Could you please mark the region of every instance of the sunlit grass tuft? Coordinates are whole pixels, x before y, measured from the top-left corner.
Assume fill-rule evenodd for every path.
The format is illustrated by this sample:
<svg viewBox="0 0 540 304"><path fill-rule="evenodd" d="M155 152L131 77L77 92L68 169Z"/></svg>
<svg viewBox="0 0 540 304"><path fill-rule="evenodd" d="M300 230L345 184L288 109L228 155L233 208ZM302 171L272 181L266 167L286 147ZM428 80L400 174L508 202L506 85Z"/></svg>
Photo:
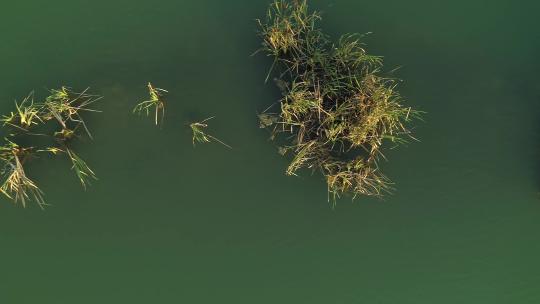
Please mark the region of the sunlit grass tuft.
<svg viewBox="0 0 540 304"><path fill-rule="evenodd" d="M77 177L85 190L90 180L97 179L94 173L85 162L73 150L72 146L74 142L85 134L92 139L91 133L83 118L84 112L99 112L91 107L93 103L101 99L100 96L88 94L88 89L81 92L76 92L65 86L58 89L50 90L48 96L41 102L35 102L33 92L19 103L15 103L16 111L12 112L1 119L6 136L3 143L0 147L0 160L2 164L2 175L3 179L0 191L15 203L21 203L25 208L30 200L34 200L42 209L46 204L43 197L43 193L36 183L27 176L25 169L27 162L39 153L47 153L54 156L65 154L70 161ZM36 143L36 146L26 146L21 143Z"/></svg>
<svg viewBox="0 0 540 304"><path fill-rule="evenodd" d="M213 141L214 141L223 145L228 148L232 149L233 148L219 139L213 136L208 134L205 130L208 126L206 122L214 118L215 117L210 117L208 118L203 120L199 122L194 122L189 125L191 129L193 134L192 138L193 144L194 146L199 143L209 143Z"/></svg>
<svg viewBox="0 0 540 304"><path fill-rule="evenodd" d="M154 113L155 119L155 123L157 126L160 122L162 123L164 118L165 112L165 102L163 98L168 91L163 89L158 88L154 87L150 82L147 85L149 92L149 99L141 102L136 105L133 110L133 113L142 114L146 113L147 116L149 116L151 111L155 112Z"/></svg>

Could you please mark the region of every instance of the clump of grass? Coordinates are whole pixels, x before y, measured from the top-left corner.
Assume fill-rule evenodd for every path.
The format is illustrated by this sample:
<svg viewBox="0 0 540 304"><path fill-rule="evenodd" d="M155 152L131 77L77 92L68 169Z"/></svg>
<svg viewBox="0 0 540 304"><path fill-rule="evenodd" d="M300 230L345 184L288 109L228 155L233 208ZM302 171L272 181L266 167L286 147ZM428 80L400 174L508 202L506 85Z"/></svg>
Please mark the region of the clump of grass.
<svg viewBox="0 0 540 304"><path fill-rule="evenodd" d="M3 167L1 171L2 179L2 184L0 187L0 192L1 192L16 204L21 203L23 207L26 207L27 201L32 199L42 208L46 205L43 197L43 193L35 183L29 178L28 178L24 169L23 164L31 155L32 148L21 148L15 143L8 140L5 145L0 147L0 159L3 163Z"/></svg>
<svg viewBox="0 0 540 304"><path fill-rule="evenodd" d="M82 126L89 137L93 138L88 128L81 115L84 112L100 112L89 107L91 105L102 98L101 96L88 94L88 88L79 93L73 91L69 88L65 87L61 87L60 89L54 89L49 92L52 94L47 97L44 103L44 110L42 116L47 120L54 119L62 128L61 133L70 134L74 134L75 129Z"/></svg>
<svg viewBox="0 0 540 304"><path fill-rule="evenodd" d="M46 205L43 197L43 193L34 181L27 177L25 169L28 160L34 157L39 153L48 153L55 156L65 154L71 162L76 175L84 188L89 184L89 180L97 178L86 162L75 153L72 146L73 142L85 134L92 139L92 135L83 118L84 112L99 112L90 106L100 99L100 96L88 94L88 89L81 92L76 92L67 87L51 90L50 93L42 102L35 102L33 92L19 103L15 103L16 111L2 117L3 127L8 135L0 147L0 160L3 164L2 174L3 178L0 188L1 192L16 203L21 203L26 208L27 201L34 200L41 208ZM24 146L21 142L33 142L37 135L41 138L38 142L44 147Z"/></svg>
<svg viewBox="0 0 540 304"><path fill-rule="evenodd" d="M211 135L207 134L205 130L208 126L206 122L214 118L215 117L210 117L208 118L203 120L199 122L194 122L189 125L192 131L193 135L192 139L194 147L197 143L209 143L213 141L214 141L223 145L228 148L232 149L232 147L228 145L219 139Z"/></svg>
<svg viewBox="0 0 540 304"><path fill-rule="evenodd" d="M150 82L147 85L149 92L149 99L141 102L134 107L133 113L141 114L146 113L147 117L153 110L155 114L155 124L158 126L159 122L163 122L164 117L165 113L165 102L163 98L168 91L163 89L158 88L154 87Z"/></svg>
<svg viewBox="0 0 540 304"><path fill-rule="evenodd" d="M384 157L383 150L389 144L402 144L413 137L407 125L413 119L419 117L420 112L404 106L402 99L396 90L397 79L381 76L382 58L367 54L361 41L362 35L343 35L337 42L333 42L316 24L321 18L319 12L309 12L306 0L287 1L277 0L270 5L265 21L259 20L262 47L260 51L273 58L273 63L266 80L277 69L276 83L283 95L279 102L280 110L275 112L266 111L259 115L261 127L271 129L272 140L283 133L290 144L280 148L281 154L292 154L292 160L286 171L286 175L296 175L299 169L306 168L319 171L326 177L329 194L335 199L343 194L381 196L391 190L391 182L378 170L378 161Z"/></svg>

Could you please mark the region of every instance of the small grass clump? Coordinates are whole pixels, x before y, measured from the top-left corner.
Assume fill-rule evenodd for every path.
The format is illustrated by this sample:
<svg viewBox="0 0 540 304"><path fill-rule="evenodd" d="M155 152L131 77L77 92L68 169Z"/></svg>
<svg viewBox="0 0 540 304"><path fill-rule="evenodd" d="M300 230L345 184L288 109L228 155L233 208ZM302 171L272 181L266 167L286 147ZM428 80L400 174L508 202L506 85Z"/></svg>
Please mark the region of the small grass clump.
<svg viewBox="0 0 540 304"><path fill-rule="evenodd" d="M279 149L280 153L292 155L292 160L286 171L286 175L295 175L302 167L320 171L326 178L329 194L335 199L343 194L378 196L391 191L391 182L379 171L378 162L383 157L383 149L389 144L402 144L412 137L407 125L413 118L419 117L420 112L402 105L402 100L396 89L397 80L381 76L382 58L367 54L360 40L362 35L344 35L335 43L316 25L322 16L317 12L309 12L306 0L287 1L277 0L270 5L265 21L259 20L260 29L259 33L263 41L261 51L273 58L273 63L266 80L277 69L276 83L283 95L280 101L280 111L272 113L268 110L259 115L261 128L270 128L273 139L283 133L288 142Z"/></svg>
<svg viewBox="0 0 540 304"><path fill-rule="evenodd" d="M193 135L192 139L194 147L197 143L209 143L213 141L214 141L221 144L230 149L232 149L232 147L215 137L206 133L205 130L208 126L206 122L214 118L215 117L210 117L208 118L203 120L199 122L194 122L189 125L191 130L192 130Z"/></svg>
<svg viewBox="0 0 540 304"><path fill-rule="evenodd" d="M41 102L34 102L33 92L19 103L15 103L15 111L3 116L0 120L5 134L4 141L0 146L0 160L2 164L0 191L15 203L21 203L24 208L29 200L33 200L42 208L46 205L42 192L35 182L28 177L25 170L25 165L32 159L43 153L54 155L65 154L72 164L72 168L85 189L92 179L97 179L94 173L82 158L76 154L73 148L73 142L85 134L92 139L90 131L82 116L84 112L98 112L90 106L100 99L100 96L88 94L88 88L82 92L76 92L67 87L50 90L49 95ZM39 143L31 146L27 145L28 142Z"/></svg>
<svg viewBox="0 0 540 304"><path fill-rule="evenodd" d="M141 102L134 107L133 113L141 114L146 113L147 117L152 110L154 112L155 120L156 125L163 122L164 117L165 113L165 106L164 95L169 91L162 89L154 87L150 82L146 85L149 91L149 99Z"/></svg>
<svg viewBox="0 0 540 304"><path fill-rule="evenodd" d="M32 148L22 148L15 143L7 140L7 143L0 147L0 161L4 164L1 173L3 183L0 187L0 192L1 192L16 203L20 202L25 208L28 201L33 199L41 208L46 205L43 197L43 193L35 183L26 175L23 164L32 154Z"/></svg>
<svg viewBox="0 0 540 304"><path fill-rule="evenodd" d="M155 124L158 125L163 122L165 111L165 102L164 97L169 91L155 87L150 82L146 85L149 91L149 99L141 102L134 107L133 113L140 114L146 113L147 117L153 110L155 118ZM189 126L193 134L192 139L194 147L198 143L208 143L214 141L232 149L231 147L219 139L209 134L204 130L208 127L207 121L212 119L215 117L210 117L198 122L193 122L189 124Z"/></svg>

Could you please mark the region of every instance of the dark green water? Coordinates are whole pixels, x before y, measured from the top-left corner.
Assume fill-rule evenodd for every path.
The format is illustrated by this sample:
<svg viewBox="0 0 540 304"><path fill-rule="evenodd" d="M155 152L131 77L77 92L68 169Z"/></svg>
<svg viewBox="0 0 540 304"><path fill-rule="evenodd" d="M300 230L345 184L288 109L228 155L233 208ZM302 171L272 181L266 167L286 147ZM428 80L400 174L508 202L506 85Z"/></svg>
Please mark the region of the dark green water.
<svg viewBox="0 0 540 304"><path fill-rule="evenodd" d="M2 199L0 213L0 303L426 303L540 303L540 80L540 37L537 1L362 1L316 0L311 6L325 11L324 26L332 35L348 32L375 32L366 40L370 53L384 55L388 69L400 65L401 91L413 106L429 113L415 131L421 142L388 153L384 171L397 183L398 191L384 201L369 199L341 200L334 211L327 205L325 183L319 176L287 177L283 174L286 163L258 127L255 115L278 97L275 87L262 83L269 64L265 57L248 57L258 46L253 19L263 16L268 1L59 1L12 1L1 6L0 96L3 113L32 89L51 88L65 84L77 88L90 87L106 97L99 107L106 112L92 116L95 141L83 143L79 149L101 179L85 193L63 163L35 162L30 173L41 185L53 206L43 212L34 206L24 210ZM130 115L131 107L145 95L147 80L171 91L164 129L152 128L151 121ZM192 148L185 122L216 115L211 130L235 149L231 151L215 144Z"/></svg>

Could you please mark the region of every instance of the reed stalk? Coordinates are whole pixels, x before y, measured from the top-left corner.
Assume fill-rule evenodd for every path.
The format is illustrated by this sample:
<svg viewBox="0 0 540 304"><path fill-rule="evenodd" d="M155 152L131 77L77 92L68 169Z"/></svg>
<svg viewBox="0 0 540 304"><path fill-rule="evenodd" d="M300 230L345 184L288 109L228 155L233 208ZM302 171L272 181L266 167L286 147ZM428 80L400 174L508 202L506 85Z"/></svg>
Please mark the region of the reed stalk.
<svg viewBox="0 0 540 304"><path fill-rule="evenodd" d="M0 144L0 151L1 173L3 178L0 185L0 192L16 204L20 202L23 207L27 207L27 202L33 200L42 208L47 205L44 200L43 193L36 183L27 176L25 168L29 160L36 157L41 153L46 153L56 156L63 154L67 156L77 177L85 190L90 180L97 178L86 162L75 153L71 145L85 134L91 139L92 135L83 117L85 112L99 112L91 107L96 101L101 100L100 96L89 94L87 89L81 92L76 92L67 87L49 90L49 94L42 102L34 102L34 93L31 93L19 103L15 102L15 111L11 112L0 119L5 134L4 143ZM24 146L22 142L37 142L36 146ZM38 135L41 139L37 140Z"/></svg>

